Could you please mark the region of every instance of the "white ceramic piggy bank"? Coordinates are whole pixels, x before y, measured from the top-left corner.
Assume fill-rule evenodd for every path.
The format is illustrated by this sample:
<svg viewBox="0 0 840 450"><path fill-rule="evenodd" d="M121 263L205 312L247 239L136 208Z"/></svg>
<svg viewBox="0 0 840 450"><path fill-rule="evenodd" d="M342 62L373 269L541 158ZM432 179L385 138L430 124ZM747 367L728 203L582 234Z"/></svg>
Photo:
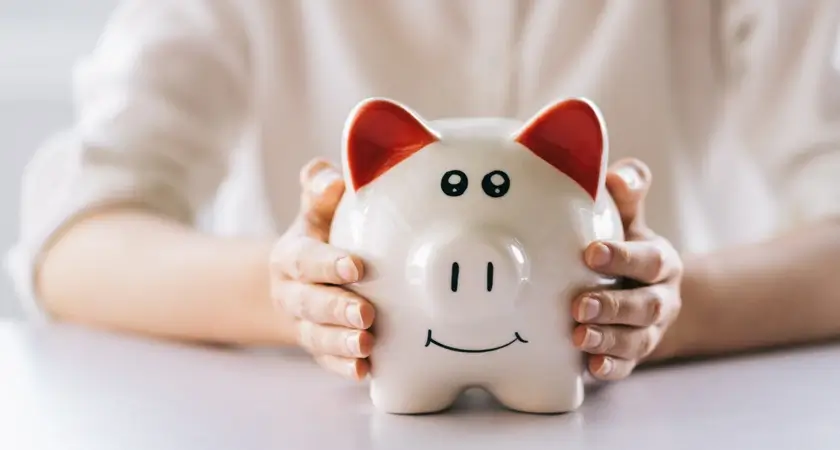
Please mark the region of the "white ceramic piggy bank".
<svg viewBox="0 0 840 450"><path fill-rule="evenodd" d="M583 401L584 359L572 344L571 300L580 292L612 282L587 269L583 261L583 249L594 239L624 239L621 222L604 182L609 147L605 125L597 107L587 100L569 99L550 105L525 123L505 119L468 118L426 121L405 106L387 99L368 99L359 104L348 118L343 139L343 166L347 189L333 221L330 243L359 255L366 264L365 280L349 287L372 302L376 309L374 350L371 356L371 399L378 409L392 413L429 413L447 409L466 387L483 387L512 410L537 413L560 413L575 410Z"/></svg>

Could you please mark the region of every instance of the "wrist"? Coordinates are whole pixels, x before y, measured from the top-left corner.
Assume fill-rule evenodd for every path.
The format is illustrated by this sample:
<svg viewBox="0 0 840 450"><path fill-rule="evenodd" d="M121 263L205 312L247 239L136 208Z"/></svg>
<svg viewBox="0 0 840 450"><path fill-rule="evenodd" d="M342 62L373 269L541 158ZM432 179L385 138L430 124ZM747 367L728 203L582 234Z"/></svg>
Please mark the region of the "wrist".
<svg viewBox="0 0 840 450"><path fill-rule="evenodd" d="M227 272L235 277L229 281L231 286L238 286L242 289L231 293L237 298L233 301L238 305L231 312L235 316L224 319L230 327L226 340L247 345L291 346L296 343L293 318L282 309L272 298L271 285L272 269L270 263L270 256L273 242L264 240L242 240L236 239L228 242L230 249L223 253L229 256Z"/></svg>

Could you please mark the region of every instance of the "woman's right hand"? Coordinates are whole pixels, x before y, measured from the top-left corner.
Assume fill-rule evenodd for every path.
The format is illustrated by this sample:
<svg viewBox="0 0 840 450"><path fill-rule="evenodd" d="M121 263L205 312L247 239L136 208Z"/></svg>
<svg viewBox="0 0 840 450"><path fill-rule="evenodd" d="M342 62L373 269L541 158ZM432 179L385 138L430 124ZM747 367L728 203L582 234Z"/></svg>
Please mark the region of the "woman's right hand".
<svg viewBox="0 0 840 450"><path fill-rule="evenodd" d="M364 274L363 264L360 259L327 243L332 219L339 201L344 193L344 183L340 174L329 162L316 158L301 170L302 195L299 214L294 222L275 244L272 253L271 295L274 303L296 318L295 328L298 345L310 353L322 367L357 381L365 378L369 370L367 358L373 344L373 335L367 330L374 320L374 308L368 301L341 286L360 280Z"/></svg>

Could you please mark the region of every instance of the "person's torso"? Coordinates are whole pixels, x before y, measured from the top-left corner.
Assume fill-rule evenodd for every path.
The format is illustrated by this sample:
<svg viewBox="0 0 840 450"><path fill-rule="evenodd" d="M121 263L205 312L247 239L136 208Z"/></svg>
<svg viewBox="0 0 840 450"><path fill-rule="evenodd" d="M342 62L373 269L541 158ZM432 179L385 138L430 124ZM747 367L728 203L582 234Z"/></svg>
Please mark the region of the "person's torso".
<svg viewBox="0 0 840 450"><path fill-rule="evenodd" d="M237 158L232 179L221 195L217 227L225 232L270 234L282 230L296 213L299 196L298 169L311 158L322 155L338 163L344 121L355 104L366 97L388 97L404 103L428 119L459 116L501 116L526 120L549 102L564 97L588 97L602 109L609 131L611 161L634 156L648 163L654 175L653 188L647 199L648 224L683 250L703 251L729 243L756 240L772 231L775 211L751 156L719 132L724 91L737 67L731 60L739 34L726 41L722 12L711 2L659 0L632 2L617 0L439 0L378 2L367 8L343 0L264 2L262 8L253 8L248 20L252 56L256 123ZM728 20L737 22L737 12L727 11Z"/></svg>

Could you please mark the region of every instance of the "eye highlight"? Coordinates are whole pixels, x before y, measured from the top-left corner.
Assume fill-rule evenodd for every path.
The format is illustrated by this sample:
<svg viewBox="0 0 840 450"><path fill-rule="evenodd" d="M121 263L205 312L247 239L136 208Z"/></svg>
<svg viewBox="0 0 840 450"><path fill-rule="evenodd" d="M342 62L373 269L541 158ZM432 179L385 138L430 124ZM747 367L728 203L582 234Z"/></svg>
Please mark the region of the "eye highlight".
<svg viewBox="0 0 840 450"><path fill-rule="evenodd" d="M504 171L496 170L484 175L482 182L482 189L489 197L498 198L504 196L510 190L510 178Z"/></svg>
<svg viewBox="0 0 840 450"><path fill-rule="evenodd" d="M440 185L442 190L447 196L456 197L463 195L466 191L468 186L468 180L467 176L463 171L457 170L449 170L442 176Z"/></svg>

